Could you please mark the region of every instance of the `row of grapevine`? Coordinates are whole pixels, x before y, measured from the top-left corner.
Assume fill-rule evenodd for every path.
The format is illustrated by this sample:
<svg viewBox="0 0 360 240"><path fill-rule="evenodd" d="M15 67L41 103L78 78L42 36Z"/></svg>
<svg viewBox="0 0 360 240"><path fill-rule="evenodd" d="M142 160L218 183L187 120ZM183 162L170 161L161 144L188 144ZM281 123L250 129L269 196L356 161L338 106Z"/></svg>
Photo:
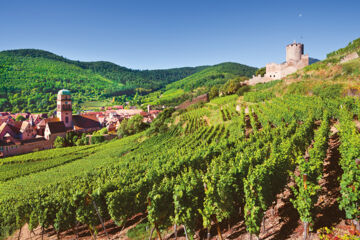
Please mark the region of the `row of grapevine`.
<svg viewBox="0 0 360 240"><path fill-rule="evenodd" d="M359 168L360 160L360 135L353 120L353 114L348 111L343 107L340 111L340 132L339 130L341 144L339 148L341 156L340 163L343 173L340 180L340 190L341 196L339 205L340 209L344 210L346 214L346 218L352 220L358 231L360 231L359 221L360 215L360 166Z"/></svg>
<svg viewBox="0 0 360 240"><path fill-rule="evenodd" d="M308 120L297 129L295 134L289 138L275 138L272 144L270 157L263 162L263 163L253 167L244 181L245 201L244 213L247 230L252 234L258 235L260 232L260 228L265 212L276 198L276 194L280 192L287 182L288 176L288 171L294 169L294 158L295 158L305 151L305 147L309 145L312 138L314 121L313 117L309 117Z"/></svg>
<svg viewBox="0 0 360 240"><path fill-rule="evenodd" d="M318 181L322 178L323 172L323 162L326 156L328 145L330 127L329 122L329 116L327 112L325 112L320 126L315 134L313 147L309 149L309 159L305 159L303 156L299 156L296 163L298 167L299 174L293 176L295 180L296 186L292 187L295 198L291 200L294 206L297 210L300 216L301 221L304 223L304 239L307 239L309 230L309 225L314 222L314 206L318 199L320 187Z"/></svg>
<svg viewBox="0 0 360 240"><path fill-rule="evenodd" d="M184 130L186 134L191 133L195 131L201 127L207 125L207 122L202 118L191 118L186 124L185 130Z"/></svg>

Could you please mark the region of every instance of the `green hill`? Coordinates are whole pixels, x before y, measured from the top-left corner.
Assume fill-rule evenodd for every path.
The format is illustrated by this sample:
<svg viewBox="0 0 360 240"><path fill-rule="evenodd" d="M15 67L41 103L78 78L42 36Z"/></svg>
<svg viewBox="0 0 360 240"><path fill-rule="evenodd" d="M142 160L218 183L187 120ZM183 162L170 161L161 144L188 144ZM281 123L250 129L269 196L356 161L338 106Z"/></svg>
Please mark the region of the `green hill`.
<svg viewBox="0 0 360 240"><path fill-rule="evenodd" d="M24 111L39 112L51 110L55 108L55 95L58 90L65 88L72 90L75 104L87 101L100 100L115 96L125 95L134 95L136 91L150 92L161 88L167 84L181 79L204 69L207 66L197 67L190 67L161 70L134 70L119 66L109 62L83 62L70 60L46 51L31 49L23 49L19 50L0 51L0 111L11 111L15 112Z"/></svg>
<svg viewBox="0 0 360 240"><path fill-rule="evenodd" d="M240 79L240 81L250 77L255 74L257 68L252 67L245 65L229 62L228 62L215 65L207 68L178 81L166 85L165 90L161 92L157 92L145 97L144 101L146 105L147 104L157 105L158 104L178 104L182 101L205 92L209 92L210 88L214 86L219 86L224 84L228 81L232 79Z"/></svg>

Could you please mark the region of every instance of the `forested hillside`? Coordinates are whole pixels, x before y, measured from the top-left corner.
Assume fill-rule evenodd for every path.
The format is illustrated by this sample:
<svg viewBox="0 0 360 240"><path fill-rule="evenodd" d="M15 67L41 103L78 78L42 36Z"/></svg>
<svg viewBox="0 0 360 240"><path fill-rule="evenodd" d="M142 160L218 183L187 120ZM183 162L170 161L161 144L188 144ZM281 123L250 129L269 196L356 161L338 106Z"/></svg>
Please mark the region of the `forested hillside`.
<svg viewBox="0 0 360 240"><path fill-rule="evenodd" d="M257 69L246 65L229 62L216 65L207 68L178 81L169 84L161 91L156 92L143 97L142 101L146 104L156 105L160 104L173 105L177 105L186 100L201 94L209 92L212 87L217 87L219 88L226 83L230 81L240 82L249 78L254 75Z"/></svg>
<svg viewBox="0 0 360 240"><path fill-rule="evenodd" d="M0 168L0 226L1 237L6 237L21 227L25 230L16 233L15 238L27 231L36 229L39 237L78 238L99 235L106 237L102 220L112 227L114 238L146 239L154 232L168 240L176 236L203 239L209 238L248 239L256 235L262 239L302 239L303 233L307 239L359 239L360 233L359 219L360 189L360 140L359 59L343 63L332 57L307 67L281 80L244 88L240 93L214 98L209 102L195 105L183 110L167 109L157 117L148 130L117 140L96 145L56 149L3 159ZM181 80L179 88L193 85ZM205 71L195 76L205 76Z"/></svg>
<svg viewBox="0 0 360 240"><path fill-rule="evenodd" d="M162 70L144 70L144 71L128 69L109 62L87 62L73 61L42 50L26 49L0 52L0 111L9 111L18 112L22 111L41 112L46 112L55 108L55 95L58 90L65 88L72 91L75 102L75 108L78 103L87 101L104 99L125 94L131 96L137 92L145 94L163 87L167 84L181 79L202 70L207 66L199 67L190 67Z"/></svg>

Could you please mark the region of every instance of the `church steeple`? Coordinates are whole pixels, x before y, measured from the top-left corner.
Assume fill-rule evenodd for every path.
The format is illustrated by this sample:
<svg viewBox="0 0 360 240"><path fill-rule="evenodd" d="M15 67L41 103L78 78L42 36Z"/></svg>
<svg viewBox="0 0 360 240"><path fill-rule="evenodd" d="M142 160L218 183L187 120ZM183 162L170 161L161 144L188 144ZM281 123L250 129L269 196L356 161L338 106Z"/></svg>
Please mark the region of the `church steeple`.
<svg viewBox="0 0 360 240"><path fill-rule="evenodd" d="M63 121L66 128L73 128L72 113L72 107L71 94L69 90L63 89L59 91L57 97L57 116L61 122L62 121Z"/></svg>

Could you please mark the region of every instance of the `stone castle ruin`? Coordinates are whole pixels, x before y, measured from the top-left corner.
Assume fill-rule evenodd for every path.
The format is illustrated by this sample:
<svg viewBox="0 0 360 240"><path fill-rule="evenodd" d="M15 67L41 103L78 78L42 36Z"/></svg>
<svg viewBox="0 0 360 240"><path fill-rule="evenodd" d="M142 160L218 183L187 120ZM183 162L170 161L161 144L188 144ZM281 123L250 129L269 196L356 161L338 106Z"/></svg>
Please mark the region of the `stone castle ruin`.
<svg viewBox="0 0 360 240"><path fill-rule="evenodd" d="M249 85L254 85L258 83L265 83L271 81L280 79L301 69L308 65L309 65L309 56L304 54L304 45L301 43L297 43L295 42L286 46L286 62L279 64L274 63L270 63L266 65L266 74L262 77L261 75L255 76L249 80L245 82Z"/></svg>

